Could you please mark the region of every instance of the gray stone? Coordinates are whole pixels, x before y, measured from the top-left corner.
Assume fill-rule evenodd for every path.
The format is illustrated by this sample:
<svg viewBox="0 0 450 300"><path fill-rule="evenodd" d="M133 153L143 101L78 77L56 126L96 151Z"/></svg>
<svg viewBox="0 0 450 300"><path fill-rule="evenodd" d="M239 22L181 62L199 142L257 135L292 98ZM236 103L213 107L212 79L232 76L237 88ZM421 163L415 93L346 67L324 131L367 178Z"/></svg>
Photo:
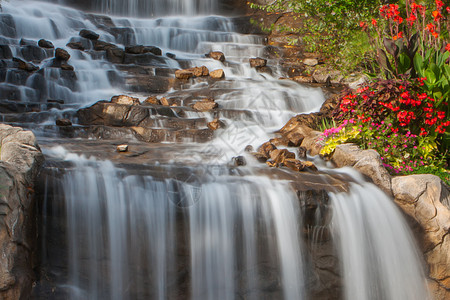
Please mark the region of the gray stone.
<svg viewBox="0 0 450 300"><path fill-rule="evenodd" d="M371 179L376 185L389 195L392 195L391 184L391 177L383 165L379 154L374 150L363 150L354 144L343 144L337 146L331 159L339 167L349 166L354 168Z"/></svg>

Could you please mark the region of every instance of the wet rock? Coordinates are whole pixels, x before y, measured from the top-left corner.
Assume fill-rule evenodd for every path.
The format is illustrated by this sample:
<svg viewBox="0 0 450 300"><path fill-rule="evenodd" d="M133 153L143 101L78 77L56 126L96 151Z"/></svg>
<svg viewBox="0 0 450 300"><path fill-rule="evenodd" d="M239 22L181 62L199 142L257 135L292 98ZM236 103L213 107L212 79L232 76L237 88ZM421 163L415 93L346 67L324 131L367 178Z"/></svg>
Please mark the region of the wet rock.
<svg viewBox="0 0 450 300"><path fill-rule="evenodd" d="M69 60L70 58L70 54L65 50L61 48L57 48L55 51L55 58L65 61Z"/></svg>
<svg viewBox="0 0 450 300"><path fill-rule="evenodd" d="M84 51L85 49L85 48L81 42L70 42L66 44L66 46L72 49Z"/></svg>
<svg viewBox="0 0 450 300"><path fill-rule="evenodd" d="M39 47L51 49L55 47L54 46L52 42L44 39L40 39L38 42Z"/></svg>
<svg viewBox="0 0 450 300"><path fill-rule="evenodd" d="M318 65L319 63L318 59L314 58L306 58L304 59L303 60L303 64L308 65L306 66L310 66L312 67Z"/></svg>
<svg viewBox="0 0 450 300"><path fill-rule="evenodd" d="M93 42L94 50L97 51L105 51L103 50L118 48L117 46L111 43L106 42L99 40L97 40Z"/></svg>
<svg viewBox="0 0 450 300"><path fill-rule="evenodd" d="M37 44L34 40L30 40L23 38L21 38L20 42L19 40L19 45L22 46L29 46L27 45L33 46L37 46Z"/></svg>
<svg viewBox="0 0 450 300"><path fill-rule="evenodd" d="M223 70L221 69L216 69L218 70L211 71L209 75L210 75L211 78L216 79L221 79L225 78L225 75Z"/></svg>
<svg viewBox="0 0 450 300"><path fill-rule="evenodd" d="M267 142L263 144L258 148L258 153L262 154L266 159L270 158L270 152L276 149L277 149L275 145L274 146L271 142Z"/></svg>
<svg viewBox="0 0 450 300"><path fill-rule="evenodd" d="M284 162L286 158L287 159L295 159L295 154L286 149L275 149L270 152L270 157L271 161L277 164L280 164Z"/></svg>
<svg viewBox="0 0 450 300"><path fill-rule="evenodd" d="M252 145L247 145L244 150L246 152L250 152L248 153L253 152L254 152L254 149Z"/></svg>
<svg viewBox="0 0 450 300"><path fill-rule="evenodd" d="M302 159L306 159L307 157L307 149L305 147L301 146L299 148L298 146L297 153L299 158Z"/></svg>
<svg viewBox="0 0 450 300"><path fill-rule="evenodd" d="M195 110L204 112L205 111L209 111L214 109L218 107L218 104L212 100L208 100L204 101L199 101L194 104L193 107Z"/></svg>
<svg viewBox="0 0 450 300"><path fill-rule="evenodd" d="M100 101L89 107L81 109L77 111L77 116L80 124L89 125L100 125L124 127L125 126L136 126L149 118L150 110L144 106L138 105L126 105L108 102L104 101Z"/></svg>
<svg viewBox="0 0 450 300"><path fill-rule="evenodd" d="M161 103L157 98L156 96L150 96L146 98L143 103L148 104L157 105L161 105Z"/></svg>
<svg viewBox="0 0 450 300"><path fill-rule="evenodd" d="M20 48L20 52L23 58L27 61L40 62L48 57L50 57L52 54L47 55L47 52L39 46L34 46L28 45Z"/></svg>
<svg viewBox="0 0 450 300"><path fill-rule="evenodd" d="M106 59L112 63L115 63L122 64L125 56L125 51L119 48L108 48L110 49L106 49Z"/></svg>
<svg viewBox="0 0 450 300"><path fill-rule="evenodd" d="M128 152L128 150L129 146L126 144L121 144L123 145L118 145L116 149L118 153L119 152Z"/></svg>
<svg viewBox="0 0 450 300"><path fill-rule="evenodd" d="M296 159L288 158L286 159L284 159L283 164L290 169L295 171L298 172L303 171L306 169L314 171L317 171L317 167L312 162L308 161L301 161Z"/></svg>
<svg viewBox="0 0 450 300"><path fill-rule="evenodd" d="M206 66L202 66L200 67L196 67L188 69L188 71L191 71L194 75L196 77L208 76L209 75L209 71Z"/></svg>
<svg viewBox="0 0 450 300"><path fill-rule="evenodd" d="M14 61L18 63L18 68L22 70L24 70L28 72L33 72L38 70L40 68L29 62L26 62L18 58L13 58L13 62Z"/></svg>
<svg viewBox="0 0 450 300"><path fill-rule="evenodd" d="M256 67L255 69L260 73L264 73L271 74L273 73L271 68L266 66L262 67Z"/></svg>
<svg viewBox="0 0 450 300"><path fill-rule="evenodd" d="M62 127L72 126L72 122L68 119L64 118L62 119L57 119L55 123L56 123L57 126Z"/></svg>
<svg viewBox="0 0 450 300"><path fill-rule="evenodd" d="M269 142L276 146L276 147L281 146L288 146L289 144L289 140L285 138L281 137L282 138L274 138L269 140Z"/></svg>
<svg viewBox="0 0 450 300"><path fill-rule="evenodd" d="M167 98L163 97L159 99L160 104L164 106L171 106L171 104L169 100Z"/></svg>
<svg viewBox="0 0 450 300"><path fill-rule="evenodd" d="M208 54L207 53L207 57L209 57L215 60L217 60L223 62L225 61L225 57L224 53L223 53L219 51L213 51Z"/></svg>
<svg viewBox="0 0 450 300"><path fill-rule="evenodd" d="M170 52L166 53L166 55L168 58L175 59L176 57L176 55L172 53L168 53Z"/></svg>
<svg viewBox="0 0 450 300"><path fill-rule="evenodd" d="M192 71L186 70L176 70L175 73L175 77L178 79L184 79L182 80L188 79L194 77L194 73Z"/></svg>
<svg viewBox="0 0 450 300"><path fill-rule="evenodd" d="M337 146L332 157L332 161L339 167L350 166L359 171L368 177L385 192L389 195L392 195L391 182L391 177L383 165L379 154L374 150L363 150L354 144L343 144Z"/></svg>
<svg viewBox="0 0 450 300"><path fill-rule="evenodd" d="M145 46L144 48L144 52L142 53L151 53L155 55L160 56L162 55L162 50L160 48L153 46Z"/></svg>
<svg viewBox="0 0 450 300"><path fill-rule="evenodd" d="M251 152L251 156L252 154L258 161L259 162L265 163L268 159L268 157L258 152Z"/></svg>
<svg viewBox="0 0 450 300"><path fill-rule="evenodd" d="M250 58L249 60L250 66L254 68L261 67L265 67L267 63L267 60L262 58L257 57L259 58Z"/></svg>
<svg viewBox="0 0 450 300"><path fill-rule="evenodd" d="M0 45L0 59L10 59L14 56L12 56L12 52L9 46L7 45Z"/></svg>
<svg viewBox="0 0 450 300"><path fill-rule="evenodd" d="M244 166L246 165L246 161L244 157L242 156L232 157L232 162L234 166Z"/></svg>
<svg viewBox="0 0 450 300"><path fill-rule="evenodd" d="M221 127L221 123L220 123L219 119L215 118L217 119L215 119L207 124L208 128L212 130L216 130L220 128Z"/></svg>
<svg viewBox="0 0 450 300"><path fill-rule="evenodd" d="M74 67L71 65L64 62L62 64L61 62L60 68L63 70L74 71Z"/></svg>
<svg viewBox="0 0 450 300"><path fill-rule="evenodd" d="M431 280L429 287L434 299L449 299L450 295L450 283L448 279L450 276L450 235L448 234L450 230L450 188L441 181L437 176L427 174L425 175L414 175L394 177L392 180L392 189L395 201L403 211L416 221L420 228L416 233L420 237L423 248L425 259L429 266L429 276Z"/></svg>
<svg viewBox="0 0 450 300"><path fill-rule="evenodd" d="M135 46L131 46L125 47L125 53L134 54L143 54L144 52L144 46L142 45L133 45Z"/></svg>
<svg viewBox="0 0 450 300"><path fill-rule="evenodd" d="M79 32L79 36L80 36L87 39L92 40L98 40L100 35L90 30L84 29Z"/></svg>
<svg viewBox="0 0 450 300"><path fill-rule="evenodd" d="M140 102L138 98L136 98L124 95L119 95L117 96L113 96L111 99L111 103L119 104L124 105L140 105Z"/></svg>

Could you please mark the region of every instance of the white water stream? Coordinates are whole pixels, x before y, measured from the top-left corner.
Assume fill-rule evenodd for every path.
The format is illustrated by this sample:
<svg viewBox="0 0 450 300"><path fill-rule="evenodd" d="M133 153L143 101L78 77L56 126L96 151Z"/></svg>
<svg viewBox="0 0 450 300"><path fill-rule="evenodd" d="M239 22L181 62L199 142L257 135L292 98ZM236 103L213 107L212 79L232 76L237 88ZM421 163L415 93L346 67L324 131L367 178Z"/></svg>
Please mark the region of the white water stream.
<svg viewBox="0 0 450 300"><path fill-rule="evenodd" d="M59 278L54 289L61 293L36 295L40 299L157 299L310 299L313 291L308 282L311 269L302 230L304 215L296 195L287 182L256 175L243 167L244 177L231 174L226 165L232 157L241 154L246 144L257 146L266 141L293 116L299 113L317 110L325 99L321 90L302 86L290 81L278 80L282 72L273 64L273 75L259 73L248 66L248 58L263 55L262 37L235 33L232 20L219 16L197 16L217 12L219 3L212 1L136 1L94 1L93 5L104 13L157 16L149 19L110 17L115 28L127 28L132 34L128 38L135 44L156 46L162 49L161 66L165 68L180 68L184 64L224 70L227 78L215 87L227 90L215 101L225 110L247 112L221 118L228 126L217 131L212 141L201 145L186 141L186 150L173 158L175 168L188 162L200 168L216 167L207 178L192 182L135 173L109 162L91 160L67 153L64 149L45 149L48 158L72 163L60 176L48 177L56 191L48 193L44 207L49 208L60 221L44 223L46 236L53 235L67 237L67 242L61 251L46 248L44 239L43 261L55 266L50 253L68 251L52 275ZM370 183L352 184L351 193L330 194L332 216L331 231L341 265L343 296L335 295L336 299L426 299L427 295L422 267L408 228L391 200ZM10 0L2 3L3 10L0 15L1 44L9 45L14 56L23 57L21 38L35 41L44 38L52 41L55 46L67 49L77 78L74 85L59 69L47 68L35 73L24 82L18 80L16 71L7 69L0 91L16 90L16 101L31 103L61 99L77 108L123 93L128 87L111 83L110 76L124 77L124 73L103 57L68 48L66 44L76 38L80 29L90 29L100 34L100 39L124 47L125 40L97 27L84 12L48 2ZM57 111L31 125L40 137L40 125L51 123L62 113ZM228 62L223 63L203 57L212 49L224 52ZM186 117L214 119L212 114L190 112ZM187 88L189 93L204 88L207 83L201 82ZM51 56L35 64L42 68L51 62ZM165 56L168 52L175 54L176 60ZM12 100L10 93L1 100ZM215 154L206 159L205 152ZM143 99L148 95L133 94Z"/></svg>

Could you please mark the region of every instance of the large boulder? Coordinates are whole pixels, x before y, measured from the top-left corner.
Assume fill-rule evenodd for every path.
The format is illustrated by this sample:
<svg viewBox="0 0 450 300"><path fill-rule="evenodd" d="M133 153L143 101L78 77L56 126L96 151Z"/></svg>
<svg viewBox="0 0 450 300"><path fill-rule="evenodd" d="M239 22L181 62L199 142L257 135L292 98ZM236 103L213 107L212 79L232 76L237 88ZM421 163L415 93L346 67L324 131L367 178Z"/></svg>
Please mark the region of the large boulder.
<svg viewBox="0 0 450 300"><path fill-rule="evenodd" d="M98 40L100 35L90 30L84 29L80 31L79 34L81 37L92 40Z"/></svg>
<svg viewBox="0 0 450 300"><path fill-rule="evenodd" d="M380 188L389 195L392 195L391 184L391 176L384 167L380 155L374 150L363 150L354 144L343 144L337 146L332 157L332 161L339 167L350 166L362 173L372 180Z"/></svg>
<svg viewBox="0 0 450 300"><path fill-rule="evenodd" d="M37 144L35 137L32 132L2 124L0 124L0 143L1 147L0 154L0 243L0 299L8 300L17 299L29 299L34 279L32 260L35 249L37 234L35 230L35 222L34 184L39 168L43 161L43 156Z"/></svg>
<svg viewBox="0 0 450 300"><path fill-rule="evenodd" d="M432 299L450 299L450 208L450 189L436 176L427 174L425 175L414 175L394 177L392 180L392 188L396 203L401 207L403 211L416 221L420 228L419 234L422 240L422 245L425 259L429 267L429 274L430 282L429 287L433 295Z"/></svg>

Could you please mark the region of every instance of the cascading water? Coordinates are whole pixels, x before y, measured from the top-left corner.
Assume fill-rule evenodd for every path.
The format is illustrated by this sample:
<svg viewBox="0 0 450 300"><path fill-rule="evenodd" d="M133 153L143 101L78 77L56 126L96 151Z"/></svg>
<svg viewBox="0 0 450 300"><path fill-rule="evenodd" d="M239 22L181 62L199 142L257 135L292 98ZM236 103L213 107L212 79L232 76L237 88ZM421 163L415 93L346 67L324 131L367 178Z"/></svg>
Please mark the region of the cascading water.
<svg viewBox="0 0 450 300"><path fill-rule="evenodd" d="M232 19L218 16L196 16L217 12L220 2L203 0L193 1L95 1L91 3L97 10L118 15L156 17L148 19L96 16L49 2L11 1L2 3L0 18L1 43L9 48L12 56L27 60L29 48L41 53L40 59L31 61L41 69L29 75L10 66L8 59L2 59L0 98L7 104L39 104L40 112L1 115L5 122L31 127L37 135L50 162L41 178L45 190L42 202L42 259L34 299L372 299L427 299L423 270L408 229L391 201L373 185L362 182L350 184L350 191L332 191L312 197L306 192L296 193L285 173L270 177L261 175L267 171L247 157L249 166L237 168L226 165L232 157L242 154L246 145L259 146L295 114L317 110L325 99L321 90L278 79L282 74L278 68L273 68L273 75L260 73L248 66L248 57L265 55L261 36L235 33ZM181 147L169 140L143 151L152 153L154 148L164 149L149 160L134 161L132 156L121 166L109 161L90 159L73 154L48 142L47 128L60 116L73 117L74 110L117 94L129 93L142 98L147 96L146 92L133 90L128 71L130 64L154 80L158 72L173 72L173 69L204 65L210 70L223 69L227 78L210 86L203 80L164 93L166 97L184 95L181 106L190 96L208 89L214 93L221 109L215 113L186 110L180 119L209 121L219 117L227 126L217 131L211 141L201 144L186 138ZM81 29L90 29L100 34L100 40L123 47L140 44L160 47L162 54L142 63L115 63L108 59L108 52L94 50L94 43L78 36ZM54 45L68 50L73 72L53 67L53 54L36 46L40 38L50 39ZM77 139L71 151L80 153L87 150L96 141ZM223 51L228 60L224 63L205 58L204 54L213 50ZM43 108L49 100L65 102L61 110ZM154 128L165 128L167 117L155 120ZM85 51L65 47L68 42L81 43ZM327 182L326 175L316 175L315 180L324 186ZM103 149L94 151L96 157L109 152ZM70 146L70 138L55 141Z"/></svg>

